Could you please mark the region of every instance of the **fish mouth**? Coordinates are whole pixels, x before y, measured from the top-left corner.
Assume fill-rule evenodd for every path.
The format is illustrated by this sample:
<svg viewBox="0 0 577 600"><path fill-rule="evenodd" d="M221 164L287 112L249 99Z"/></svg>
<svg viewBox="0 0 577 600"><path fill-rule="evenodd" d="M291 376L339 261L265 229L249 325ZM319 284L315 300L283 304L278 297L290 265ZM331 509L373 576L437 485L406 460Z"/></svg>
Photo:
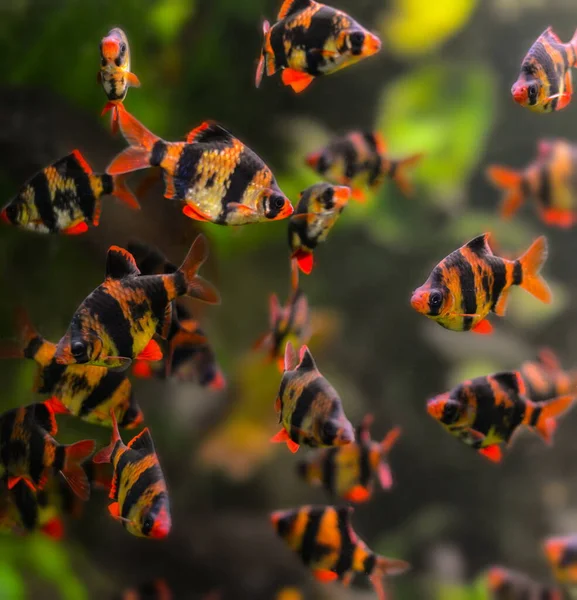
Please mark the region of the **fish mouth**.
<svg viewBox="0 0 577 600"><path fill-rule="evenodd" d="M522 104L526 101L527 94L525 88L521 86L515 84L511 89L511 93L515 102Z"/></svg>
<svg viewBox="0 0 577 600"><path fill-rule="evenodd" d="M355 441L355 433L351 427L346 427L348 428L343 428L339 429L333 442L335 446L342 446L347 445Z"/></svg>
<svg viewBox="0 0 577 600"><path fill-rule="evenodd" d="M286 515L286 511L275 511L270 514L270 521L275 528L276 528L280 520L284 518Z"/></svg>
<svg viewBox="0 0 577 600"><path fill-rule="evenodd" d="M346 205L351 196L351 188L344 186L335 186L333 189L333 197L337 206L341 207Z"/></svg>
<svg viewBox="0 0 577 600"><path fill-rule="evenodd" d="M110 62L114 60L118 56L119 50L119 46L117 40L106 39L102 41L101 48L101 53L103 58Z"/></svg>
<svg viewBox="0 0 577 600"><path fill-rule="evenodd" d="M444 402L442 398L436 397L427 402L427 413L436 420L441 420L443 413L444 406Z"/></svg>
<svg viewBox="0 0 577 600"><path fill-rule="evenodd" d="M364 48L363 48L365 56L370 56L375 54L380 51L381 47L382 47L382 43L379 37L372 33L368 33L365 38Z"/></svg>
<svg viewBox="0 0 577 600"><path fill-rule="evenodd" d="M294 208L288 198L285 198L285 204L284 206L279 213L277 217L277 220L283 219L288 217L293 214L294 210Z"/></svg>
<svg viewBox="0 0 577 600"><path fill-rule="evenodd" d="M412 293L411 301L411 305L417 312L424 313L428 313L428 302L425 294L420 291L416 291Z"/></svg>

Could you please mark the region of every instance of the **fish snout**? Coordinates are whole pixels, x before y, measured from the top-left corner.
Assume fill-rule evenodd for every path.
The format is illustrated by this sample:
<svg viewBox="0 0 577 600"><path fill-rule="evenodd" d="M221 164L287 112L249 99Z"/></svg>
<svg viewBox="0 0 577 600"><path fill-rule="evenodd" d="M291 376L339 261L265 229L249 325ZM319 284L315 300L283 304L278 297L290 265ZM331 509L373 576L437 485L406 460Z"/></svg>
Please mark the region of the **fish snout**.
<svg viewBox="0 0 577 600"><path fill-rule="evenodd" d="M436 420L441 422L442 418L444 409L445 401L442 397L436 397L431 399L427 403L427 410L428 414Z"/></svg>
<svg viewBox="0 0 577 600"><path fill-rule="evenodd" d="M109 38L107 38L102 41L101 46L101 53L103 58L109 62L115 60L119 53L119 45L117 40Z"/></svg>
<svg viewBox="0 0 577 600"><path fill-rule="evenodd" d="M355 441L355 433L353 428L351 424L347 423L346 425L338 429L334 441L334 446L342 446L347 445Z"/></svg>
<svg viewBox="0 0 577 600"><path fill-rule="evenodd" d="M511 93L515 102L522 104L527 101L527 88L523 84L515 83L511 89Z"/></svg>
<svg viewBox="0 0 577 600"><path fill-rule="evenodd" d="M288 198L285 198L285 202L283 207L279 213L277 219L283 219L288 217L293 214L294 210L294 208L292 204Z"/></svg>
<svg viewBox="0 0 577 600"><path fill-rule="evenodd" d="M363 51L364 56L370 56L375 54L381 50L382 44L381 39L375 34L368 32L365 37L365 41Z"/></svg>
<svg viewBox="0 0 577 600"><path fill-rule="evenodd" d="M351 196L351 188L344 186L333 186L333 195L334 201L337 207L344 207L348 202Z"/></svg>
<svg viewBox="0 0 577 600"><path fill-rule="evenodd" d="M162 539L166 537L169 533L171 529L171 519L166 508L163 508L155 520L154 524L150 532L150 537L157 539Z"/></svg>
<svg viewBox="0 0 577 600"><path fill-rule="evenodd" d="M425 314L429 312L428 299L426 293L419 289L418 289L413 292L411 299L411 305L417 312Z"/></svg>

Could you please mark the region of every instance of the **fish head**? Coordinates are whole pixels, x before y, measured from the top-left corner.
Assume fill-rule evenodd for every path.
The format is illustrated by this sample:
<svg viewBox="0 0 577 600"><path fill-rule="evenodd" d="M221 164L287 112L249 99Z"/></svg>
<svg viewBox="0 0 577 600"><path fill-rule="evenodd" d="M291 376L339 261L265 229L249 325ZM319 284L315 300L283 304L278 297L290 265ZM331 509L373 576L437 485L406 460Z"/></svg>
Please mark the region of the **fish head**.
<svg viewBox="0 0 577 600"><path fill-rule="evenodd" d="M100 45L101 63L102 67L110 66L111 67L118 67L127 66L129 59L129 48L125 34L119 29L113 29L107 36L102 39Z"/></svg>
<svg viewBox="0 0 577 600"><path fill-rule="evenodd" d="M467 407L453 397L448 392L434 397L427 402L427 411L429 415L442 424L448 426L460 425L462 421L466 419L468 414Z"/></svg>
<svg viewBox="0 0 577 600"><path fill-rule="evenodd" d="M544 110L544 106L547 102L549 94L548 87L540 79L530 79L520 78L512 86L511 91L514 101L520 105L535 111L540 112Z"/></svg>
<svg viewBox="0 0 577 600"><path fill-rule="evenodd" d="M171 518L169 509L168 496L164 493L160 493L154 500L151 506L143 510L140 515L141 532L144 537L150 537L154 539L163 539L168 535L171 529Z"/></svg>
<svg viewBox="0 0 577 600"><path fill-rule="evenodd" d="M348 64L373 55L377 53L381 48L381 41L379 37L355 23L351 23L350 27L339 32L337 39L336 46L342 57L346 57L346 63Z"/></svg>
<svg viewBox="0 0 577 600"><path fill-rule="evenodd" d="M507 582L508 578L508 574L506 570L500 567L493 567L488 570L487 575L487 584L489 588L492 592L497 592Z"/></svg>
<svg viewBox="0 0 577 600"><path fill-rule="evenodd" d="M100 336L91 330L85 330L77 325L75 318L69 330L58 344L54 357L57 363L65 365L95 363L101 355L103 346Z"/></svg>
<svg viewBox="0 0 577 600"><path fill-rule="evenodd" d="M328 213L334 213L334 211L341 211L346 205L351 195L350 188L343 186L334 186L328 183L319 183L310 187L302 193L301 200L306 206L309 213L320 215Z"/></svg>
<svg viewBox="0 0 577 600"><path fill-rule="evenodd" d="M0 221L1 221L7 224L25 226L31 221L31 214L27 203L19 197L17 197L4 207L0 213Z"/></svg>
<svg viewBox="0 0 577 600"><path fill-rule="evenodd" d="M355 441L355 432L353 426L343 414L339 419L330 419L322 423L320 430L320 439L321 445L330 447L335 446L345 446Z"/></svg>
<svg viewBox="0 0 577 600"><path fill-rule="evenodd" d="M265 217L270 220L280 220L288 217L295 211L290 201L277 186L270 186L272 187L263 189L260 194L260 201Z"/></svg>
<svg viewBox="0 0 577 600"><path fill-rule="evenodd" d="M414 291L411 298L411 306L418 312L434 319L445 316L452 311L454 301L453 294L447 289L432 288L428 285L424 285Z"/></svg>

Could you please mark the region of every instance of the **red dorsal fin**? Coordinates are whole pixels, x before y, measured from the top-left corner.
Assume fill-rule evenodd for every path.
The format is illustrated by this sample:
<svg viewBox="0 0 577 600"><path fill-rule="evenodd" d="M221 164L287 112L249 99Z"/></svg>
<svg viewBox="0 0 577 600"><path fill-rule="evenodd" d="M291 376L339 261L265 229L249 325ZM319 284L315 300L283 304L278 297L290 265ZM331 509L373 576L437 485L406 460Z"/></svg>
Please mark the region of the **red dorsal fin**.
<svg viewBox="0 0 577 600"><path fill-rule="evenodd" d="M70 156L73 157L80 167L87 175L90 175L94 172L78 149L74 149Z"/></svg>
<svg viewBox="0 0 577 600"><path fill-rule="evenodd" d="M122 279L129 276L136 276L140 275L140 271L133 256L126 250L117 246L112 246L108 249L105 279Z"/></svg>
<svg viewBox="0 0 577 600"><path fill-rule="evenodd" d="M186 142L190 144L193 143L204 143L220 141L224 142L233 140L234 138L231 133L219 125L210 121L206 121L196 128L194 129L187 135Z"/></svg>
<svg viewBox="0 0 577 600"><path fill-rule="evenodd" d="M312 0L285 0L279 12L278 16L278 20L281 20L287 17L312 6L316 3Z"/></svg>
<svg viewBox="0 0 577 600"><path fill-rule="evenodd" d="M129 442L127 446L131 449L137 451L143 451L143 454L153 454L155 451L153 441L148 428L146 428L143 430Z"/></svg>

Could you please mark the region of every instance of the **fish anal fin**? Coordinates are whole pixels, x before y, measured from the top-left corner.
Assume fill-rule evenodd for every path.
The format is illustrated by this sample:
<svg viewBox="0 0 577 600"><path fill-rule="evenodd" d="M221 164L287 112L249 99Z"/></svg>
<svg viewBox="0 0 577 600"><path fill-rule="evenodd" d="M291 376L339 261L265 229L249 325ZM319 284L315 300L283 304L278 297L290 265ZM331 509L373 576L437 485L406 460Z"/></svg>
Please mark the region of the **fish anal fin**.
<svg viewBox="0 0 577 600"><path fill-rule="evenodd" d="M336 581L338 577L337 573L327 570L322 570L318 569L313 571L313 576L319 581L325 583Z"/></svg>
<svg viewBox="0 0 577 600"><path fill-rule="evenodd" d="M493 327L487 319L483 319L477 323L471 330L473 332L477 334L486 335L490 335L493 331Z"/></svg>
<svg viewBox="0 0 577 600"><path fill-rule="evenodd" d="M208 216L204 215L200 210L190 204L186 204L183 208L182 211L184 215L192 219L205 222L209 222L212 220Z"/></svg>
<svg viewBox="0 0 577 600"><path fill-rule="evenodd" d="M502 458L502 452L500 447L497 444L478 449L478 453L486 458L492 462L496 463L501 462Z"/></svg>
<svg viewBox="0 0 577 600"><path fill-rule="evenodd" d="M289 86L297 93L304 91L312 82L314 78L313 76L290 68L285 68L282 72L282 78L283 84Z"/></svg>
<svg viewBox="0 0 577 600"><path fill-rule="evenodd" d="M66 235L80 235L87 232L89 228L88 227L87 222L84 221L68 227L61 231Z"/></svg>
<svg viewBox="0 0 577 600"><path fill-rule="evenodd" d="M368 501L371 496L371 492L365 487L360 485L356 485L344 494L343 493L343 498L348 501L358 503L363 503Z"/></svg>

